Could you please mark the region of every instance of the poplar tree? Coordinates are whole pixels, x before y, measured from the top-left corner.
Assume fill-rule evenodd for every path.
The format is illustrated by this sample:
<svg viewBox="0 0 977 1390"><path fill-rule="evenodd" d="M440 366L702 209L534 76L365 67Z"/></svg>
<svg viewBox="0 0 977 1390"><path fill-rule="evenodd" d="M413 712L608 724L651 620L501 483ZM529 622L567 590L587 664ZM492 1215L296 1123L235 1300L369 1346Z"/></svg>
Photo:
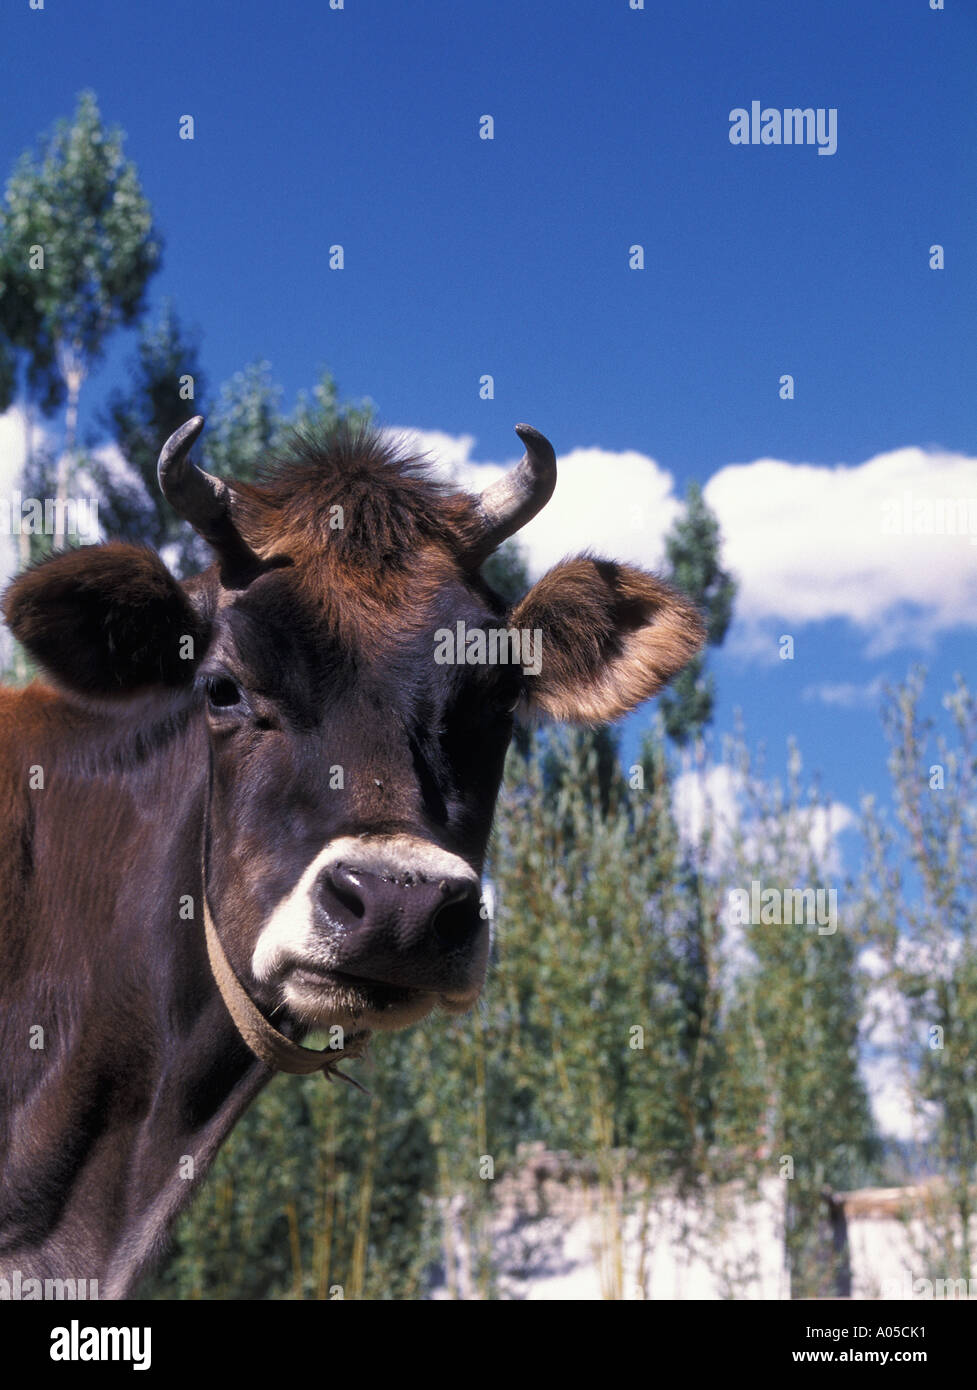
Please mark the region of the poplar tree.
<svg viewBox="0 0 977 1390"><path fill-rule="evenodd" d="M61 120L36 150L23 153L7 185L0 221L0 261L5 279L0 304L0 329L9 348L27 355L29 380L51 393L55 373L65 396L63 448L57 466L57 499L64 510L77 446L79 401L84 381L103 356L108 339L117 326L134 324L142 310L146 285L160 262L161 246L135 165L124 158L122 131L104 128L94 93L82 92L72 122ZM55 537L56 548L65 538Z"/></svg>
<svg viewBox="0 0 977 1390"><path fill-rule="evenodd" d="M136 494L121 491L116 480L99 475L106 503L102 517L110 534L124 533L158 547L182 537L185 526L162 495L157 479L157 465L162 443L194 413L205 413L206 382L199 361L199 334L185 330L170 300L165 300L158 318L142 327L136 350L130 362L128 386L112 393L103 419L119 450L141 486Z"/></svg>
<svg viewBox="0 0 977 1390"><path fill-rule="evenodd" d="M886 692L881 714L890 751L891 807L867 798L862 818L867 851L862 879L860 907L864 937L877 956L874 984L877 1019L884 1023L886 1051L900 1074L916 1153L922 1155L926 1172L942 1177L915 1210L921 1257L931 1278L973 1279L977 1254L974 1232L977 1179L977 917L973 908L977 874L977 694L959 675L943 699L939 717L924 710L925 674L917 667L903 684Z"/></svg>
<svg viewBox="0 0 977 1390"><path fill-rule="evenodd" d="M704 499L699 485L693 481L688 488L686 508L666 538L666 578L698 605L705 616L708 646L721 646L731 621L736 590L735 580L720 562L721 538L718 521ZM693 741L712 720L715 702L715 680L706 668L706 653L701 651L673 680L659 699L667 734L681 747Z"/></svg>

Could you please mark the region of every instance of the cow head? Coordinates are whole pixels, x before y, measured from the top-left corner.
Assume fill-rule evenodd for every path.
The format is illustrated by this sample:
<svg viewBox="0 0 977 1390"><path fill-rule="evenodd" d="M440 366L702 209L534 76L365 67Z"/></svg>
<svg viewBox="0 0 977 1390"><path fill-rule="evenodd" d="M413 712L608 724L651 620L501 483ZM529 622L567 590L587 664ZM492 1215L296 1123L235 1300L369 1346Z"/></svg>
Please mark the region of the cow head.
<svg viewBox="0 0 977 1390"><path fill-rule="evenodd" d="M286 1010L300 1028L336 1023L355 1029L403 1026L439 1005L452 1012L469 1008L482 988L488 952L488 925L480 906L480 877L506 751L518 712L592 724L615 719L652 694L688 661L704 640L701 619L690 603L638 568L584 555L550 569L511 611L478 574L484 559L548 500L555 484L555 456L547 440L527 426L517 427L527 453L514 471L475 498L439 485L374 432L341 430L326 440L301 439L252 486L215 479L190 463L189 451L204 422L197 416L173 436L160 455L160 481L167 499L213 548L216 563L203 574L179 584L152 551L116 542L60 554L17 578L4 605L11 629L67 696L136 724L177 711L204 735L186 745L200 765L185 771L205 784L209 905L237 975L266 1012Z"/></svg>

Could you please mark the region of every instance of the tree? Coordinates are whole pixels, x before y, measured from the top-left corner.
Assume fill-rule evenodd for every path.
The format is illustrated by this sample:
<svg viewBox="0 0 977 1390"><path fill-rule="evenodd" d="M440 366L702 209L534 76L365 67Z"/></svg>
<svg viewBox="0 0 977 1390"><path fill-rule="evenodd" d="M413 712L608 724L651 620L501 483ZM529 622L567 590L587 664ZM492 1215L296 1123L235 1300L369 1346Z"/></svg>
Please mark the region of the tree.
<svg viewBox="0 0 977 1390"><path fill-rule="evenodd" d="M869 800L864 805L863 824L867 847L860 905L865 939L874 948L879 965L874 978L879 1017L888 1050L899 1065L914 1140L946 1182L934 1187L919 1212L920 1256L934 1278L973 1278L975 1270L974 1189L977 1178L977 919L973 910L977 865L977 695L960 676L942 701L945 717L939 723L923 713L924 675L917 667L902 685L886 693L881 713L890 751L893 815Z"/></svg>
<svg viewBox="0 0 977 1390"><path fill-rule="evenodd" d="M78 405L83 382L103 354L107 338L117 326L133 324L142 309L147 282L159 264L161 248L134 164L124 159L122 131L103 127L94 93L82 92L72 124L62 120L36 153L24 152L8 182L0 229L0 259L4 275L4 293L0 301L0 325L8 343L29 356L28 379L51 394L56 370L66 398L64 445L58 464L57 499L65 506L77 439Z"/></svg>
<svg viewBox="0 0 977 1390"><path fill-rule="evenodd" d="M725 894L729 936L738 942L739 964L732 990L727 1030L730 1055L737 1063L728 1093L722 1088L720 1130L742 1135L744 1115L734 1108L745 1100L760 1107L753 1115L757 1174L784 1180L785 1254L793 1298L831 1296L844 1291L850 1278L847 1247L833 1224L832 1194L862 1181L877 1152L868 1100L859 1071L858 1044L864 985L858 974L855 913L838 892L823 831L830 826L830 810L816 790L803 790L800 752L791 746L785 787L758 777L741 743L732 758L740 773L737 819L721 878L742 903ZM798 911L786 892L807 894L813 907ZM741 899L749 898L748 920Z"/></svg>
<svg viewBox="0 0 977 1390"><path fill-rule="evenodd" d="M15 352L11 343L0 338L0 413L4 413L9 407L13 399L16 389L17 366ZM2 268L0 268L0 299L5 288Z"/></svg>
<svg viewBox="0 0 977 1390"><path fill-rule="evenodd" d="M64 386L57 368L54 348L37 300L31 278L25 271L21 248L15 245L7 233L7 217L5 209L0 205L0 410L5 411L16 396L21 366L26 361L23 394L27 404L25 416L32 420L34 408L39 407L43 414L50 415L64 402ZM28 458L30 454L30 441L28 437Z"/></svg>
<svg viewBox="0 0 977 1390"><path fill-rule="evenodd" d="M523 549L514 538L505 543L489 557L481 569L482 578L509 604L514 606L528 591L531 582Z"/></svg>
<svg viewBox="0 0 977 1390"><path fill-rule="evenodd" d="M291 428L307 433L318 433L331 431L342 421L352 426L368 425L374 420L375 408L373 403L368 397L356 403L340 401L337 384L333 375L328 368L320 367L317 383L310 394L304 391L300 392L295 410L288 423Z"/></svg>
<svg viewBox="0 0 977 1390"><path fill-rule="evenodd" d="M162 495L157 482L157 464L162 443L197 409L206 389L199 361L198 333L186 334L169 300L165 301L157 322L144 326L130 368L130 384L125 391L115 391L110 398L106 422L120 451L142 486L137 496L121 491L115 482L101 475L98 480L107 503L102 517L110 534L127 533L158 548L182 535L184 527Z"/></svg>
<svg viewBox="0 0 977 1390"><path fill-rule="evenodd" d="M708 645L721 646L731 621L736 588L735 579L721 566L719 557L721 538L718 521L706 503L698 483L689 484L685 513L676 522L666 539L667 576L672 583L696 602L705 616ZM679 674L660 698L666 732L680 747L688 744L712 721L715 699L714 678L706 672L706 656L701 652Z"/></svg>
<svg viewBox="0 0 977 1390"><path fill-rule="evenodd" d="M245 482L254 481L264 464L288 447L289 438L297 431L318 436L328 435L339 423L368 424L373 418L374 407L371 401L341 402L335 378L324 368L311 393L301 392L291 417L282 411L282 388L274 381L270 363L263 361L248 364L222 385L208 418L208 427L202 439L201 463L210 473ZM184 573L209 565L211 558L204 542L185 526L174 533L178 550L177 567ZM180 419L187 418L186 408Z"/></svg>

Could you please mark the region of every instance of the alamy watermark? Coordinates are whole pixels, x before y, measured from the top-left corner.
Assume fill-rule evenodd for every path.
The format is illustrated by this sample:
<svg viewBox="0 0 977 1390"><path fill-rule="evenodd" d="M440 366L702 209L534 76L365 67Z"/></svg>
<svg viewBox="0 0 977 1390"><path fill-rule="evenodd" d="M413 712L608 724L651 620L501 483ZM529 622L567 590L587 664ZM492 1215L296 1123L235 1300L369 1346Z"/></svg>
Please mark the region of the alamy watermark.
<svg viewBox="0 0 977 1390"><path fill-rule="evenodd" d="M0 1301L82 1300L87 1301L98 1301L98 1279L52 1278L43 1279L24 1275L20 1269L14 1269L8 1278L0 1275Z"/></svg>
<svg viewBox="0 0 977 1390"><path fill-rule="evenodd" d="M882 514L881 530L883 534L911 535L968 536L972 545L977 545L977 497L938 498L914 496L912 489L905 489L900 497L884 499L881 504Z"/></svg>
<svg viewBox="0 0 977 1390"><path fill-rule="evenodd" d="M83 1326L74 1318L69 1325L54 1327L51 1331L50 1359L54 1361L126 1361L132 1363L132 1369L138 1371L150 1369L152 1362L152 1327L112 1326Z"/></svg>
<svg viewBox="0 0 977 1390"><path fill-rule="evenodd" d="M749 109L736 107L729 112L729 141L735 145L817 145L819 155L833 155L837 149L837 108L762 108L759 100L753 100Z"/></svg>
<svg viewBox="0 0 977 1390"><path fill-rule="evenodd" d="M98 500L94 498L44 498L23 497L19 490L14 490L9 497L0 496L0 534L19 535L73 536L94 541L98 539Z"/></svg>
<svg viewBox="0 0 977 1390"><path fill-rule="evenodd" d="M879 1282L879 1298L884 1299L929 1300L972 1300L977 1298L977 1278L938 1278L916 1277L907 1269L900 1274L884 1277Z"/></svg>
<svg viewBox="0 0 977 1390"><path fill-rule="evenodd" d="M800 889L765 888L760 881L752 879L749 890L743 888L731 889L727 897L731 924L817 926L819 935L833 935L837 929L837 890L811 887Z"/></svg>
<svg viewBox="0 0 977 1390"><path fill-rule="evenodd" d="M453 628L439 628L434 634L435 647L434 660L437 665L520 665L526 675L538 675L541 669L542 653L542 631L516 628L467 628L464 620L459 620Z"/></svg>

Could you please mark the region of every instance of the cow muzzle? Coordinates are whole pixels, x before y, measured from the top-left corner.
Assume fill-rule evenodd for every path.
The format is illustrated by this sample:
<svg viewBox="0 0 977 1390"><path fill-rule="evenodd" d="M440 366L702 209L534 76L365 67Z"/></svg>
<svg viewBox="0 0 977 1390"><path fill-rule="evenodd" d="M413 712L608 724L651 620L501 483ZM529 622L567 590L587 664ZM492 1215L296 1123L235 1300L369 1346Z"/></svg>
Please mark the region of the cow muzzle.
<svg viewBox="0 0 977 1390"><path fill-rule="evenodd" d="M285 1000L300 1016L318 1023L352 1021L361 1026L395 1028L417 1020L438 1004L452 1013L464 1011L476 1000L485 976L489 934L476 873L464 860L429 843L409 836L344 838L328 845L306 869L297 885L272 915L258 939L252 966L257 979L280 983Z"/></svg>

